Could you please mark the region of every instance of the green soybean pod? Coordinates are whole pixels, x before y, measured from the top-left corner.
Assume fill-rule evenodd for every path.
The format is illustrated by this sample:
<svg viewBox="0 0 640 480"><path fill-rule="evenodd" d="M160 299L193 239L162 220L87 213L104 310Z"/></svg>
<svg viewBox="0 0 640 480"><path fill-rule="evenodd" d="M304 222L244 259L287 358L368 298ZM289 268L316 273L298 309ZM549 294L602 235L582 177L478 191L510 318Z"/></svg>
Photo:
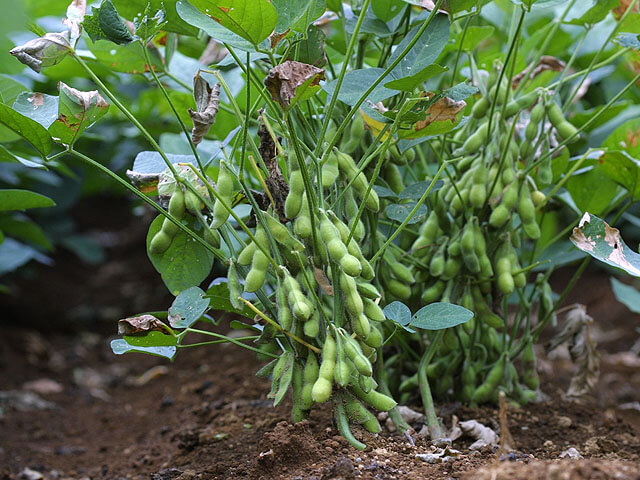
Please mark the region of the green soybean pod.
<svg viewBox="0 0 640 480"><path fill-rule="evenodd" d="M344 349L347 356L355 366L357 371L362 375L367 376L372 376L372 367L371 363L363 353L359 344L356 340L349 336L346 336L344 340Z"/></svg>
<svg viewBox="0 0 640 480"><path fill-rule="evenodd" d="M375 326L371 326L369 334L364 338L364 343L370 347L376 349L381 347L384 340L381 331Z"/></svg>
<svg viewBox="0 0 640 480"><path fill-rule="evenodd" d="M289 331L292 325L292 316L290 308L287 299L287 295L284 287L281 280L279 278L276 293L276 302L278 318L278 322L283 329Z"/></svg>
<svg viewBox="0 0 640 480"><path fill-rule="evenodd" d="M501 355L499 359L489 372L485 380L475 391L472 397L472 401L479 403L483 403L489 400L503 378L507 353Z"/></svg>
<svg viewBox="0 0 640 480"><path fill-rule="evenodd" d="M319 374L319 366L315 354L309 349L303 372L303 385L301 393L301 407L305 410L309 410L313 405L312 390L314 384L318 378Z"/></svg>
<svg viewBox="0 0 640 480"><path fill-rule="evenodd" d="M171 237L161 229L154 235L149 244L149 251L154 254L161 254L168 250L170 246L172 241L172 237Z"/></svg>
<svg viewBox="0 0 640 480"><path fill-rule="evenodd" d="M446 281L453 279L457 275L460 270L462 266L463 262L461 258L457 256L449 256L445 262L444 269L441 278Z"/></svg>
<svg viewBox="0 0 640 480"><path fill-rule="evenodd" d="M309 212L306 193L302 192L302 204L298 214L293 223L293 229L295 234L300 237L307 240L312 237L312 229L311 218Z"/></svg>
<svg viewBox="0 0 640 480"><path fill-rule="evenodd" d="M467 155L472 154L477 152L484 143L488 135L488 122L485 122L478 128L474 134L470 136L460 148L458 153L461 155Z"/></svg>
<svg viewBox="0 0 640 480"><path fill-rule="evenodd" d="M397 403L390 397L374 390L367 392L363 391L356 383L352 382L349 387L356 397L378 410L383 411L388 411L397 406Z"/></svg>
<svg viewBox="0 0 640 480"><path fill-rule="evenodd" d="M490 100L486 97L482 97L473 105L471 113L474 118L479 119L483 118L486 114L491 104Z"/></svg>
<svg viewBox="0 0 640 480"><path fill-rule="evenodd" d="M392 261L387 263L392 274L399 280L408 284L412 284L415 283L415 278L409 267L408 267L393 257Z"/></svg>
<svg viewBox="0 0 640 480"><path fill-rule="evenodd" d="M203 231L203 237L205 241L211 245L216 248L220 248L221 242L220 234L216 231L205 225Z"/></svg>
<svg viewBox="0 0 640 480"><path fill-rule="evenodd" d="M295 170L290 173L289 180L289 192L285 201L285 214L288 218L292 219L297 217L301 210L302 204L302 195L305 190L303 176L301 170Z"/></svg>
<svg viewBox="0 0 640 480"><path fill-rule="evenodd" d="M220 165L218 179L216 185L216 190L222 200L230 207L233 200L233 194L234 178L231 172L225 162L221 160ZM216 198L213 207L213 215L212 228L216 229L222 226L227 220L229 216L229 211L224 207L220 201Z"/></svg>
<svg viewBox="0 0 640 480"><path fill-rule="evenodd" d="M192 214L196 216L201 212L204 205L203 204L194 192L187 188L185 195L185 206L187 210Z"/></svg>
<svg viewBox="0 0 640 480"><path fill-rule="evenodd" d="M318 336L320 328L320 314L318 309L313 309L313 312L308 320L304 322L303 329L304 333L307 337L314 338Z"/></svg>
<svg viewBox="0 0 640 480"><path fill-rule="evenodd" d="M382 280L386 288L391 294L401 300L406 300L410 298L411 294L411 287L400 281L394 278L387 278Z"/></svg>
<svg viewBox="0 0 640 480"><path fill-rule="evenodd" d="M381 431L381 427L376 417L363 405L355 398L350 395L345 395L345 403L346 411L348 418L361 425L371 433L378 433Z"/></svg>
<svg viewBox="0 0 640 480"><path fill-rule="evenodd" d="M382 173L382 177L387 183L392 191L397 194L400 194L405 188L404 182L400 171L397 166L392 163L387 163L383 168Z"/></svg>
<svg viewBox="0 0 640 480"><path fill-rule="evenodd" d="M326 161L322 167L322 182L323 188L329 188L333 186L338 179L339 175L338 159L334 148L329 154Z"/></svg>
<svg viewBox="0 0 640 480"><path fill-rule="evenodd" d="M260 250L256 249L253 258L250 269L245 279L245 291L250 293L255 292L261 288L264 284L269 263L268 257Z"/></svg>
<svg viewBox="0 0 640 480"><path fill-rule="evenodd" d="M335 422L339 432L353 447L359 450L366 450L366 445L356 439L351 431L349 427L349 423L344 404L342 399L339 399L336 403L334 415Z"/></svg>
<svg viewBox="0 0 640 480"><path fill-rule="evenodd" d="M312 398L315 402L322 403L326 401L330 398L332 391L332 384L336 360L336 342L328 331L327 333L322 351L322 360L320 365L318 378L314 384L312 390Z"/></svg>
<svg viewBox="0 0 640 480"><path fill-rule="evenodd" d="M293 398L292 417L292 422L296 423L303 420L308 416L308 412L303 408L302 395L302 391L304 383L303 380L303 370L299 363L294 361L293 368L291 385L292 387Z"/></svg>
<svg viewBox="0 0 640 480"><path fill-rule="evenodd" d="M334 379L336 384L344 388L349 382L351 373L351 366L347 358L343 347L341 335L336 335L336 358L334 370Z"/></svg>
<svg viewBox="0 0 640 480"><path fill-rule="evenodd" d="M363 300L364 306L364 314L371 320L378 322L383 322L386 318L382 310L378 304L374 301L370 299L365 297Z"/></svg>
<svg viewBox="0 0 640 480"><path fill-rule="evenodd" d="M442 245L439 246L438 249L432 258L429 264L429 272L432 277L439 277L443 274L445 266L445 252L447 247L448 239L447 237L444 237Z"/></svg>
<svg viewBox="0 0 640 480"><path fill-rule="evenodd" d="M492 227L496 228L500 228L506 224L510 219L510 210L503 203L499 203L493 210L491 214L489 219L489 223Z"/></svg>
<svg viewBox="0 0 640 480"><path fill-rule="evenodd" d="M356 315L352 315L351 320L351 326L354 333L361 339L366 340L370 334L373 329L370 324L369 319L363 313Z"/></svg>
<svg viewBox="0 0 640 480"><path fill-rule="evenodd" d="M243 248L238 256L238 264L243 266L247 266L252 262L253 256L257 248L256 244L252 241L248 241L250 242Z"/></svg>
<svg viewBox="0 0 640 480"><path fill-rule="evenodd" d="M432 303L439 300L443 293L447 283L442 280L437 280L432 286L426 289L423 293L421 297L422 302L426 304Z"/></svg>
<svg viewBox="0 0 640 480"><path fill-rule="evenodd" d="M554 102L550 102L547 106L547 114L551 123L556 129L561 139L566 140L573 137L575 142L577 139L578 130L572 124L565 119L561 109L558 104Z"/></svg>
<svg viewBox="0 0 640 480"><path fill-rule="evenodd" d="M357 289L363 298L364 297L374 300L382 296L379 292L376 287L369 283L357 281L356 284Z"/></svg>
<svg viewBox="0 0 640 480"><path fill-rule="evenodd" d="M520 193L520 197L518 205L518 212L521 218L523 224L535 222L535 207L531 198L530 190L528 185L525 181L522 186Z"/></svg>

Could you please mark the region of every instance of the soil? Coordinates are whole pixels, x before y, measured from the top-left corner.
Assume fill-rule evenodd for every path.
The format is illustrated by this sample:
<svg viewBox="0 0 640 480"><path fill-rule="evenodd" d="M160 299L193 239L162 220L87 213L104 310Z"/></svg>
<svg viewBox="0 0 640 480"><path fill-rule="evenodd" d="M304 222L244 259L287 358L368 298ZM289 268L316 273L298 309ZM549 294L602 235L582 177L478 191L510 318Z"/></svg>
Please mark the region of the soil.
<svg viewBox="0 0 640 480"><path fill-rule="evenodd" d="M471 439L465 436L453 442L446 463L427 463L415 455L436 452L438 447L416 434L410 438L386 430L375 436L354 427L355 434L368 445L364 453L351 448L338 434L331 421L331 405L318 406L307 421L291 425L289 401L274 409L267 397L268 381L253 376L261 364L253 354L228 345L181 350L173 364L161 358L138 355L113 356L108 345L115 328L114 308L129 313L166 306L170 299L160 292L154 272L132 242L130 247L109 250L111 261L97 268L64 263L62 267L73 270L43 273L27 288L46 290L47 282L58 282L59 304L55 315L45 316L50 305L19 295L2 307L5 311L26 312L19 323L5 321L0 343L0 479L149 479L156 480L245 479L488 479L640 479L640 358L632 350L637 339L638 318L615 301L604 273L590 270L568 302L583 302L595 320L593 334L599 345L602 373L592 396L576 400L564 396L574 369L565 351L548 358L540 350L540 366L546 400L520 409L508 408L508 424L515 450L501 453L496 446L470 451ZM496 408L473 409L457 404L439 404L438 413L448 427L454 415L461 420L476 420L501 433ZM88 330L68 329L64 334L47 328L59 319L65 326L71 306L91 305L95 316ZM126 280L139 296L98 292ZM563 272L553 279L560 288L572 272ZM120 274L103 279L104 269L115 269ZM16 287L26 289L28 284L17 282ZM109 324L95 320L109 317Z"/></svg>

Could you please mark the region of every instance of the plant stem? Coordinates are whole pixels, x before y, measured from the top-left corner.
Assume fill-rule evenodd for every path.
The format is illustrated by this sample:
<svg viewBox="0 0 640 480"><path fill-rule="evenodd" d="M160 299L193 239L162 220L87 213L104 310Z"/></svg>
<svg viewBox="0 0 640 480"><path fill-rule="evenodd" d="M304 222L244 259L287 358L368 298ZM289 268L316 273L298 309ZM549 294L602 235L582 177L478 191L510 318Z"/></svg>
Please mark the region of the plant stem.
<svg viewBox="0 0 640 480"><path fill-rule="evenodd" d="M436 349L439 345L444 335L445 330L439 330L420 360L418 371L419 386L426 417L427 417L427 426L432 440L436 440L443 437L442 429L436 413L434 404L426 372L428 366L435 353Z"/></svg>
<svg viewBox="0 0 640 480"><path fill-rule="evenodd" d="M245 344L241 342L234 338L228 337L227 336L204 330L195 329L191 328L188 328L183 331L183 333L196 333L200 334L214 337L222 339L226 342L229 342L241 347L259 354L263 354L269 356L273 358L279 358L279 355L275 355L270 353L251 346Z"/></svg>

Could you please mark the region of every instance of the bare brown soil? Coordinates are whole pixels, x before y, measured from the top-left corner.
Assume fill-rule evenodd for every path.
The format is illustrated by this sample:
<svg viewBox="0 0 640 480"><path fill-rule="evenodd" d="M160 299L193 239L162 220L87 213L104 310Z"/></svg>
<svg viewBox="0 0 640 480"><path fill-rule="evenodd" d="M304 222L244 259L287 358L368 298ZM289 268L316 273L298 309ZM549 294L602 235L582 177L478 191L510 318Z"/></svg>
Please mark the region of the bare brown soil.
<svg viewBox="0 0 640 480"><path fill-rule="evenodd" d="M597 271L589 273L569 302L582 301L596 320L594 330L602 358L602 375L593 396L576 402L564 397L573 370L567 355L542 356L543 388L549 400L509 411L509 426L517 450L499 457L495 447L469 451L472 439L464 437L452 443L460 453L444 463L429 464L415 456L436 449L427 440L415 435L413 446L406 437L385 431L377 437L355 428L355 434L369 445L364 453L351 448L338 434L331 421L331 405L317 407L308 421L293 425L289 422L289 402L274 409L267 398L268 382L253 375L260 365L254 355L227 345L181 351L173 364L159 358L137 355L113 356L99 323L94 330L54 335L37 323L40 330L5 324L0 339L0 479L151 479L156 480L243 479L481 479L640 479L640 359L629 351L638 338L638 318L614 300L606 276ZM454 414L461 420L475 419L499 432L498 413L494 408L471 409L458 404L439 405L438 413L448 426ZM85 283L95 293L106 283L96 280L92 284L86 277L72 278L79 291L74 300L60 298L63 306L92 301L80 287ZM12 312L22 308L35 316L47 309L25 296L11 302ZM158 295L147 283L138 284L146 300L136 297L140 311L158 304ZM154 274L141 264L134 274L146 282ZM49 282L60 280L59 293L65 290L60 274L49 273L41 278ZM559 458L572 446L584 459ZM100 301L117 303L107 292ZM35 398L46 402L35 405L24 402ZM39 397L24 397L27 391L36 391ZM560 286L567 280L561 276L554 279ZM124 269L117 278L129 279Z"/></svg>

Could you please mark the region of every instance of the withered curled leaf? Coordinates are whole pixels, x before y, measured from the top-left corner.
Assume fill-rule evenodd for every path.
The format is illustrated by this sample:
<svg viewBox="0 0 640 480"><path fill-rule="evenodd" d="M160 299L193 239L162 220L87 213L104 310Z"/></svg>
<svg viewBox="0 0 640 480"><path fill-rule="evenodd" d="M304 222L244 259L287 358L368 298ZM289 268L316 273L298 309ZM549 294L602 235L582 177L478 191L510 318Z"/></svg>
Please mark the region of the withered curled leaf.
<svg viewBox="0 0 640 480"><path fill-rule="evenodd" d="M546 71L563 71L566 65L563 61L549 55L543 55L537 63L528 65L523 71L513 77L512 82L512 88L517 88L518 86L525 77L532 79Z"/></svg>
<svg viewBox="0 0 640 480"><path fill-rule="evenodd" d="M70 43L75 46L77 40L80 36L81 32L81 23L83 22L86 12L86 0L73 0L68 7L66 13L66 17L61 21L70 28Z"/></svg>
<svg viewBox="0 0 640 480"><path fill-rule="evenodd" d="M439 99L429 106L425 113L426 117L422 120L416 122L413 128L417 131L424 129L434 122L441 122L449 120L454 123L456 122L458 113L464 109L466 105L465 100L456 101L446 96ZM433 96L433 93L428 93L427 96Z"/></svg>
<svg viewBox="0 0 640 480"><path fill-rule="evenodd" d="M166 329L163 323L153 315L146 314L139 316L122 319L118 321L118 334L123 335L131 335L153 331L157 331L166 332Z"/></svg>
<svg viewBox="0 0 640 480"><path fill-rule="evenodd" d="M70 51L70 46L68 32L61 33L48 33L41 37L31 40L23 45L13 48L9 53L14 56L22 63L26 65L33 70L39 73L43 67L47 67L52 66L60 62Z"/></svg>
<svg viewBox="0 0 640 480"><path fill-rule="evenodd" d="M314 66L292 60L288 60L271 69L267 77L265 78L264 83L272 98L280 104L283 109L287 109L291 104L304 99L313 94L319 86L319 82L325 79L324 70Z"/></svg>
<svg viewBox="0 0 640 480"><path fill-rule="evenodd" d="M196 111L190 108L188 112L193 121L192 140L195 145L199 144L208 132L211 126L215 121L219 106L220 85L216 83L212 89L207 81L198 74L194 75L194 97L196 104Z"/></svg>
<svg viewBox="0 0 640 480"><path fill-rule="evenodd" d="M590 327L594 319L588 315L584 305L577 305L567 313L563 330L553 338L547 347L547 351L551 351L564 342L568 343L569 351L572 361L577 368L571 380L567 395L572 396L581 396L586 394L594 388L599 377L600 369L600 363L594 340L592 339Z"/></svg>

